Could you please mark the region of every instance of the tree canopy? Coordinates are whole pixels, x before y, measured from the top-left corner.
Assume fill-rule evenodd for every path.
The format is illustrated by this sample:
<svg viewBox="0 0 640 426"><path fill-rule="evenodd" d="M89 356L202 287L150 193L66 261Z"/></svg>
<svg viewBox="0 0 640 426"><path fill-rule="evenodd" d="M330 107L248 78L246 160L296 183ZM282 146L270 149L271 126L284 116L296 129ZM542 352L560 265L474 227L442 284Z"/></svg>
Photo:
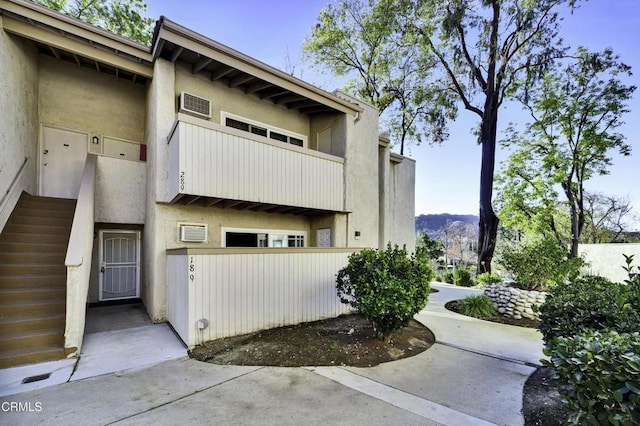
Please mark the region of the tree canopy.
<svg viewBox="0 0 640 426"><path fill-rule="evenodd" d="M130 39L147 45L151 44L154 19L143 16L147 9L146 3L141 0L34 0L38 3L93 25Z"/></svg>
<svg viewBox="0 0 640 426"><path fill-rule="evenodd" d="M352 91L377 105L402 105L401 94L388 89L407 66L417 66L416 79L409 87L421 89L426 96L412 98L413 109L420 107L420 120L409 121L413 134L429 133L432 141L440 141L446 137L446 123L456 118L460 106L476 115L478 120L477 136L482 148L480 187L480 206L478 272L490 272L499 221L492 207L493 185L498 119L498 113L504 101L519 94L525 99L529 90L556 58L561 57L565 51L558 36L558 9L563 5L573 6L577 0L370 0L366 3L355 0L347 0L337 7L329 6L322 11L317 26L305 48L315 60L338 74L353 76ZM400 108L394 113L396 122L403 122L405 109Z"/></svg>
<svg viewBox="0 0 640 426"><path fill-rule="evenodd" d="M563 239L557 219L565 205L569 223L570 256L577 256L578 244L588 219L588 197L585 184L592 176L608 174L614 152L630 156L631 148L625 141L625 136L615 131L622 123L622 116L628 112L627 104L636 87L623 84L620 77L631 76L630 69L609 49L595 54L579 47L575 55L565 60L566 64L558 70L551 70L544 75L541 85L529 94L525 104L533 120L521 132L511 126L503 145L515 150L509 159L502 175L500 197L503 205L502 214L505 219L520 227L537 227L539 232L554 235L561 243Z"/></svg>

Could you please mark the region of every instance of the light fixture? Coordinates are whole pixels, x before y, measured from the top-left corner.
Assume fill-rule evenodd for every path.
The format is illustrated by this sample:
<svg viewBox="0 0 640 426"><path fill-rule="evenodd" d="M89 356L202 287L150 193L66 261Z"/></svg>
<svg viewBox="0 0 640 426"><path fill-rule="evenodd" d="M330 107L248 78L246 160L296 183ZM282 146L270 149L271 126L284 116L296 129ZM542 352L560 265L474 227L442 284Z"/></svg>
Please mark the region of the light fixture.
<svg viewBox="0 0 640 426"><path fill-rule="evenodd" d="M361 234L361 232L359 231L355 231L355 239L358 240L360 238Z"/></svg>
<svg viewBox="0 0 640 426"><path fill-rule="evenodd" d="M99 144L99 137L97 136L93 136L92 139L92 144L97 145Z"/></svg>

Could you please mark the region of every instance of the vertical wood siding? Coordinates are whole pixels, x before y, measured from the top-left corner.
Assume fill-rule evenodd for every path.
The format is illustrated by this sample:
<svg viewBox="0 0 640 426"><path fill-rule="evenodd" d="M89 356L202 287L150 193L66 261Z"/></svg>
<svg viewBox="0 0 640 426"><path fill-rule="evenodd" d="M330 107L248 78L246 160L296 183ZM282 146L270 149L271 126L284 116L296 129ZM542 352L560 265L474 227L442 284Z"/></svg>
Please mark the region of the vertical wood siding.
<svg viewBox="0 0 640 426"><path fill-rule="evenodd" d="M343 179L344 160L339 158L292 146L250 134L245 137L241 136L242 132L212 123L206 123L206 127L185 121L179 121L170 141L169 154L169 200L180 194L185 194L317 209L340 211L344 209L343 195L344 189Z"/></svg>
<svg viewBox="0 0 640 426"><path fill-rule="evenodd" d="M224 254L222 249L214 254L198 254L196 250L168 256L168 319L188 347L219 338L244 334L259 330L334 317L349 311L347 305L343 305L337 297L335 287L335 277L339 269L346 265L350 251L317 250L296 252L292 250L256 250L252 252ZM197 321L203 318L209 321L209 327L203 331L197 329Z"/></svg>

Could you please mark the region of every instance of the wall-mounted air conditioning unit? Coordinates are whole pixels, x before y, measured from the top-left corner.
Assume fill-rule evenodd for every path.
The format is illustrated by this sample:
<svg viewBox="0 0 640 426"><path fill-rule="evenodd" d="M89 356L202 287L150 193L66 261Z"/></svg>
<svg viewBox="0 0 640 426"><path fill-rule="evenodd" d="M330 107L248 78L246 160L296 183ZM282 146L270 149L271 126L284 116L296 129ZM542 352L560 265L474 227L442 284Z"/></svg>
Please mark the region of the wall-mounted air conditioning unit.
<svg viewBox="0 0 640 426"><path fill-rule="evenodd" d="M207 242L207 224L179 224L180 234L180 242Z"/></svg>
<svg viewBox="0 0 640 426"><path fill-rule="evenodd" d="M183 91L180 95L179 111L197 115L203 117L207 118L211 118L211 101L207 99L196 96Z"/></svg>

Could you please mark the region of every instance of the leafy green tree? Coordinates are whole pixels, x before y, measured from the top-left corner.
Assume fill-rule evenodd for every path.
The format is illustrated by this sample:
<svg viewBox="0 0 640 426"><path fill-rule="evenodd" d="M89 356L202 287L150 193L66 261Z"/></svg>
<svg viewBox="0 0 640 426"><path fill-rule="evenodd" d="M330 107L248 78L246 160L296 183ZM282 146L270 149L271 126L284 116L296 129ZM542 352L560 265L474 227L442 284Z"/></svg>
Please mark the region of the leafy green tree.
<svg viewBox="0 0 640 426"><path fill-rule="evenodd" d="M628 111L627 104L636 87L623 84L620 78L631 75L630 68L619 61L610 49L597 53L591 53L580 47L575 55L561 71L546 73L540 86L531 93L525 104L534 120L521 133L511 126L503 145L516 149L506 164L501 193L505 214L513 214L512 219L522 221L531 218L542 227L546 226L560 239L560 235L555 218L564 205L570 221L569 231L570 256L577 257L578 246L587 218L585 182L595 175L606 175L612 164L611 152L616 151L622 155L630 155L631 147L625 143L625 136L615 131L622 123L622 116Z"/></svg>
<svg viewBox="0 0 640 426"><path fill-rule="evenodd" d="M540 76L552 60L565 54L557 35L557 9L564 4L574 5L577 0L463 0L453 1L431 0L370 0L365 4L358 2L357 14L352 12L352 8L328 7L323 11L306 49L322 64L341 75L355 73L358 87L390 104L398 97L381 89L391 86L407 57L421 65L416 74L419 79L408 87L422 87L426 96L415 100L424 110L421 120L410 122L413 127L424 123L439 130L437 142L447 135L445 124L457 116L459 104L478 117L478 142L482 145L478 266L478 272L490 272L499 221L492 206L498 114L504 100L528 89ZM355 4L350 0L342 4Z"/></svg>
<svg viewBox="0 0 640 426"><path fill-rule="evenodd" d="M130 39L147 45L151 44L154 19L143 16L148 7L143 0L35 0L35 2L91 24L105 29Z"/></svg>
<svg viewBox="0 0 640 426"><path fill-rule="evenodd" d="M437 91L423 82L435 64L433 58L423 55L415 41L405 33L410 15L396 13L397 0L344 0L337 4L329 4L321 12L310 39L306 41L304 49L318 65L325 67L336 75L349 78L346 84L346 90L374 105L387 121L393 141L399 140L400 154L404 154L404 147L410 141L420 143L426 130L436 142L447 138L445 122L448 114L447 108L433 109L432 104L450 106L452 100L448 93Z"/></svg>
<svg viewBox="0 0 640 426"><path fill-rule="evenodd" d="M444 254L444 248L441 242L437 240L430 238L425 232L421 232L417 239L416 248L416 254L424 257L429 260L436 260Z"/></svg>

